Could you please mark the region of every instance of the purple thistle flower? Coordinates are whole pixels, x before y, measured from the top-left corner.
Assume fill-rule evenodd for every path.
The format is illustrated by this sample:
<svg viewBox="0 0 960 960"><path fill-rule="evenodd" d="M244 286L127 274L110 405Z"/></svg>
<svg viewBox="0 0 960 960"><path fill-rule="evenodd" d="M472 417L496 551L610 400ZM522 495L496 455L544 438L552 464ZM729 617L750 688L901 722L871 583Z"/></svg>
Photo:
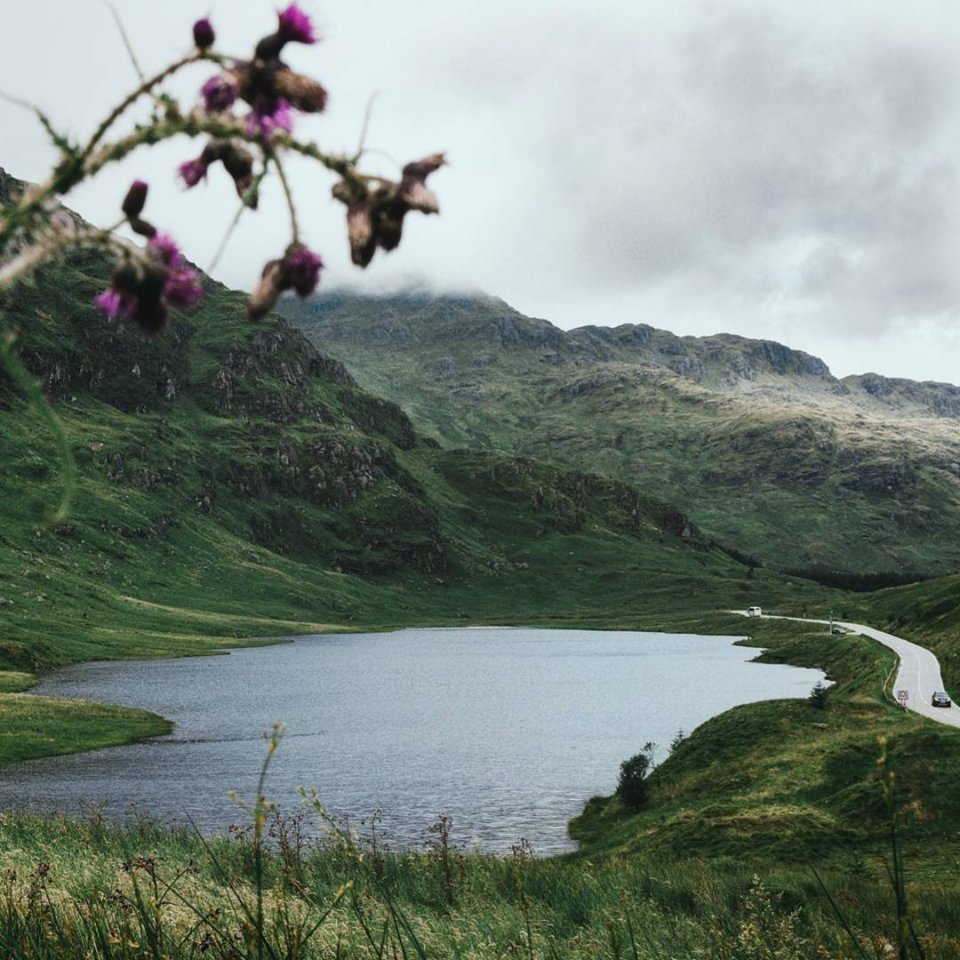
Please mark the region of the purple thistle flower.
<svg viewBox="0 0 960 960"><path fill-rule="evenodd" d="M308 249L305 245L297 243L290 246L287 251L283 261L286 279L300 297L306 297L316 289L323 262L320 256Z"/></svg>
<svg viewBox="0 0 960 960"><path fill-rule="evenodd" d="M158 257L166 269L166 278L163 285L162 299L172 306L184 308L195 305L203 296L198 273L184 265L184 259L177 243L170 235L158 233L149 243L148 248L154 255Z"/></svg>
<svg viewBox="0 0 960 960"><path fill-rule="evenodd" d="M150 240L148 245L151 250L156 253L164 264L169 267L178 267L183 259L178 245L174 239L167 234L158 233Z"/></svg>
<svg viewBox="0 0 960 960"><path fill-rule="evenodd" d="M179 165L178 170L178 174L187 188L191 188L197 185L201 180L205 179L207 172L207 167L202 158L187 161Z"/></svg>
<svg viewBox="0 0 960 960"><path fill-rule="evenodd" d="M288 102L281 98L261 97L253 104L253 109L246 119L245 128L247 134L253 136L259 134L268 140L274 131L279 130L286 132L291 132L293 127L293 116Z"/></svg>
<svg viewBox="0 0 960 960"><path fill-rule="evenodd" d="M109 287L94 297L94 306L112 320L116 319L122 312L128 312L125 303L126 298L111 287Z"/></svg>
<svg viewBox="0 0 960 960"><path fill-rule="evenodd" d="M199 274L186 265L178 245L169 235L156 233L150 240L146 248L146 258L127 259L118 266L112 277L110 286L95 297L94 305L111 320L121 316L133 322L146 334L151 335L159 332L167 322L168 306L186 308L195 305L203 295Z"/></svg>
<svg viewBox="0 0 960 960"><path fill-rule="evenodd" d="M236 83L223 74L219 74L207 80L201 88L201 93L203 97L205 110L209 113L221 112L229 109L236 100L238 92Z"/></svg>
<svg viewBox="0 0 960 960"><path fill-rule="evenodd" d="M298 42L306 44L312 44L316 42L316 37L314 33L312 24L308 15L298 7L296 3L291 3L284 11L278 11L279 23L278 33L284 42Z"/></svg>
<svg viewBox="0 0 960 960"><path fill-rule="evenodd" d="M193 37L196 47L201 50L205 50L212 46L215 41L215 33L211 21L207 18L202 18L194 23L193 28Z"/></svg>
<svg viewBox="0 0 960 960"><path fill-rule="evenodd" d="M182 308L187 308L195 305L203 296L203 290L200 284L199 275L191 269L186 267L177 267L169 271L163 292L163 299L172 306Z"/></svg>

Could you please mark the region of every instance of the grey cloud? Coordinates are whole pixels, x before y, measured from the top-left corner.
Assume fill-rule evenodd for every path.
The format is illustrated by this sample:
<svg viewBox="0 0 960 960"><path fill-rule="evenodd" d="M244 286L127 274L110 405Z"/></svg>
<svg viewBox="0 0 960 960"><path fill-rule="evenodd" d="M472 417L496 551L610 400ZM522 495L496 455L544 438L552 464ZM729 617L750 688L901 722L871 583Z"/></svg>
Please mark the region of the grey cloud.
<svg viewBox="0 0 960 960"><path fill-rule="evenodd" d="M360 275L349 268L341 211L332 205L324 176L293 161L289 169L309 241L324 253L330 282L396 283L417 272L436 284L480 287L514 300L523 310L563 322L650 322L684 333L723 331L780 338L829 360L830 344L880 342L921 323L928 339L957 321L960 214L956 151L960 136L960 13L937 0L852 0L773 4L762 0L686 1L656 5L628 0L489 0L484 5L422 0L415 17L389 0L325 0L324 44L295 51L301 68L315 73L331 90L330 111L302 128L331 147L353 149L368 98L377 92L369 138L369 166L389 177L408 159L446 148L451 164L435 178L443 216L412 222L401 248ZM82 133L104 104L104 86L127 87L132 78L101 3L36 0L11 12L10 35L46 36L47 70L31 73L29 92L16 85L34 51L14 50L0 70L0 88L29 95ZM232 212L227 186L215 180L184 197L171 173L190 149L175 143L110 174L150 178L152 194L199 263L209 259ZM288 240L281 198L267 193L260 213L244 221L218 273L227 282L245 286ZM116 0L144 63L156 65L186 45L195 3L175 0L164 11L130 0ZM276 16L269 0L244 0L212 12L230 48L241 50ZM43 176L34 124L0 104L8 141L0 161L23 176ZM117 179L71 195L89 218L105 223L116 215ZM101 65L109 80L67 84L80 56ZM69 37L89 21L97 23L81 55ZM42 31L55 9L63 36Z"/></svg>
<svg viewBox="0 0 960 960"><path fill-rule="evenodd" d="M577 275L592 274L604 283L650 283L685 275L702 280L714 274L766 295L793 266L781 256L784 248L810 248L811 263L796 265L802 281L780 282L782 295L820 298L822 309L878 324L910 310L939 311L958 293L951 273L940 270L944 247L953 249L956 230L955 162L940 151L945 119L955 105L944 92L945 65L900 47L892 36L882 50L861 47L852 29L840 46L780 25L767 15L743 13L695 28L682 44L681 68L672 87L640 87L637 113L660 121L654 130L635 128L607 136L594 151L568 150L561 165L564 184L574 192L568 215L585 237ZM611 130L609 115L618 108L599 106L586 122L588 143L591 128ZM662 98L676 111L667 117L651 102ZM732 260L746 267L739 275L727 273Z"/></svg>

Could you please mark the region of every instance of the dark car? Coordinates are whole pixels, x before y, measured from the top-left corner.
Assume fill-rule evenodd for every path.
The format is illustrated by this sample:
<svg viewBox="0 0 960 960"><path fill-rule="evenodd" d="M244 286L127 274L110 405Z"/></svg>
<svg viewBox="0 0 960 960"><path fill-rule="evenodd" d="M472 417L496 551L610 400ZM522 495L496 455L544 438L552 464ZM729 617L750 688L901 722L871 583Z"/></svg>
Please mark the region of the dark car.
<svg viewBox="0 0 960 960"><path fill-rule="evenodd" d="M951 698L944 692L934 692L931 701L933 707L951 707Z"/></svg>

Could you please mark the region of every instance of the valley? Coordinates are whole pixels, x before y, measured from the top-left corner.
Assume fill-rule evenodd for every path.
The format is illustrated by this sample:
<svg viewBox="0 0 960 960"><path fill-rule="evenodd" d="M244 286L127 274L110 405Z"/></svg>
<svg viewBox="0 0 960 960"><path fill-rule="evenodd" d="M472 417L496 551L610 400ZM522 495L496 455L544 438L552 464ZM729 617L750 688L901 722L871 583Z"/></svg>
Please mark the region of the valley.
<svg viewBox="0 0 960 960"><path fill-rule="evenodd" d="M0 765L135 741L169 732L165 718L142 710L30 695L38 676L58 666L97 660L197 656L297 635L475 624L742 636L745 621L724 611L755 604L780 614L873 622L928 644L940 659L948 689L960 683L956 576L933 576L957 569L952 388L865 378L836 382L816 359L776 345L722 337L694 344L648 328L563 333L488 299L384 304L373 298L337 301L336 337L298 316L296 329L276 316L250 325L240 296L207 278L204 304L152 340L96 314L91 303L107 272L98 255L87 251L50 264L0 304L23 363L49 398L76 466L71 472L43 410L0 375L0 433L6 467L0 479ZM453 849L428 845L423 855L372 853L377 837L303 847L288 861L241 826L235 840L202 839L143 819L125 827L19 815L0 820L0 857L15 875L0 906L11 930L43 863L54 863L56 894L97 916L120 862L127 877L159 877L154 850L179 877L202 875L205 901L242 911L268 874L277 901L307 913L349 882L366 891L368 908L389 917L401 897L416 925L450 950L450 919L481 926L504 910L493 953L502 956L526 910L543 924L543 948L579 954L603 935L625 948L631 933L608 913L625 893L621 877L650 890L667 882L684 892L677 902L648 893L643 909L663 947L682 941L720 957L709 919L742 933L744 895L758 871L804 911L807 934L840 950L845 937L822 893L798 877L815 862L833 889L855 890L857 928L892 937L883 910L890 811L883 803L886 770L896 770L899 841L916 885L919 920L944 958L960 933L950 914L960 800L952 775L960 738L897 709L890 698L891 654L858 637L838 639L808 625L763 621L749 625L764 660L824 669L833 682L824 700L765 701L728 710L676 739L655 768L645 809L628 809L618 794L591 799L570 827L579 849L566 860L493 859L460 850L462 887L418 885ZM585 890L597 879L596 900L560 917L553 884ZM342 922L362 944L365 918L354 899ZM259 792L240 814L258 824ZM66 517L51 518L65 491L72 497ZM788 922L777 898L769 923Z"/></svg>

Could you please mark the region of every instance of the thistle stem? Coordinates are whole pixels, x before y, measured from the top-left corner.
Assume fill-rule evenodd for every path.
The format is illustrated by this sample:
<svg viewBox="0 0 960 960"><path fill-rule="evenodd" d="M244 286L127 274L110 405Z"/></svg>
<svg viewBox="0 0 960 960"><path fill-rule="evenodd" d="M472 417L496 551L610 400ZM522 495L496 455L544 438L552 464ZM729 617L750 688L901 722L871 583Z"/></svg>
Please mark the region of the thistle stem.
<svg viewBox="0 0 960 960"><path fill-rule="evenodd" d="M299 230L295 205L287 177L283 166L277 154L271 150L269 156L276 168L278 175L285 197L289 213L291 224L292 243L299 243Z"/></svg>

